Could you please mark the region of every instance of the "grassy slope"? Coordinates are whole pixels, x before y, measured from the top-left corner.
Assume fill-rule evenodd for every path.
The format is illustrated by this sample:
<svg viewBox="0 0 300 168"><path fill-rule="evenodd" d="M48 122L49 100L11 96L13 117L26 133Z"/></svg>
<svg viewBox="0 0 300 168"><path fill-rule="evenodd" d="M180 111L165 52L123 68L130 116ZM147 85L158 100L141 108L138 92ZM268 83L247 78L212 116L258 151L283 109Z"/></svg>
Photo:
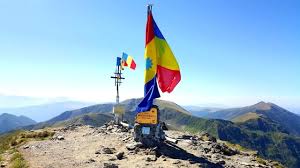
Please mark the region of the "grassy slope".
<svg viewBox="0 0 300 168"><path fill-rule="evenodd" d="M53 127L60 126L62 126L74 124L79 124L90 125L98 127L101 126L110 121L113 119L113 115L112 114L94 113L87 113L89 114L84 114L80 116L76 117L66 121L59 122L53 125Z"/></svg>
<svg viewBox="0 0 300 168"><path fill-rule="evenodd" d="M44 140L49 138L53 136L54 134L55 133L47 130L32 132L21 130L17 130L19 131L15 131L1 135L0 138L0 158L5 159L1 157L2 154L7 151L11 151L12 155L11 159L10 160L10 167L13 168L27 168L28 166L27 162L24 159L22 155L18 152L17 148L21 145L28 141L35 140Z"/></svg>
<svg viewBox="0 0 300 168"><path fill-rule="evenodd" d="M232 123L228 123L223 121L211 120L203 120L191 119L187 125L185 126L188 131L196 132L200 130L209 132L217 137L222 140L232 142L230 143L240 144L240 145L250 149L257 150L259 155L265 158L269 159L273 159L278 161L289 167L300 167L300 138L293 136L280 132L273 132L253 131L242 128Z"/></svg>
<svg viewBox="0 0 300 168"><path fill-rule="evenodd" d="M259 118L259 115L258 114L253 112L249 112L249 113L244 114L240 116L238 116L232 119L231 121L235 122L236 123L245 122L251 119L255 119Z"/></svg>

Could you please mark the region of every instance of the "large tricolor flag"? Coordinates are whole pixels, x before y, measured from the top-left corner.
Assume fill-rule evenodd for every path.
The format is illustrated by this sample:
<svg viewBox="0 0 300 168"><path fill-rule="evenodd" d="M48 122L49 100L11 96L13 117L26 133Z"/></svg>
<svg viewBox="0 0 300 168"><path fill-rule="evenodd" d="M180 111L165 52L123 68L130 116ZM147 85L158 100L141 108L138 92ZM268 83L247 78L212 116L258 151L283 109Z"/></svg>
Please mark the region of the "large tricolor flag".
<svg viewBox="0 0 300 168"><path fill-rule="evenodd" d="M161 97L158 89L157 81L162 92L168 92L168 93L172 92L181 79L180 71L179 66L174 55L173 54L167 42L158 27L153 18L152 13L152 7L148 5L148 12L146 30L146 39L145 54L144 56L146 60L145 80L144 93L144 98L138 106L136 110L138 112L149 111L153 104L153 99Z"/></svg>

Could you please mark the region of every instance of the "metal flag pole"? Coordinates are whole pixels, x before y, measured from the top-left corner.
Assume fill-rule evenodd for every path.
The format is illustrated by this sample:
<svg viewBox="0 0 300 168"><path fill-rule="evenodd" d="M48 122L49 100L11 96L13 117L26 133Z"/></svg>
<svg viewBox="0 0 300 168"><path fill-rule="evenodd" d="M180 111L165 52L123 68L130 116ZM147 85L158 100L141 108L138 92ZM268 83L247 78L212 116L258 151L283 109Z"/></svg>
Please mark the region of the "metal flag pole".
<svg viewBox="0 0 300 168"><path fill-rule="evenodd" d="M115 79L115 84L117 93L116 98L116 103L113 108L114 118L115 116L115 121L118 125L120 122L120 120L123 120L123 116L124 110L123 106L120 105L119 88L119 87L121 84L123 79L125 79L126 78L122 77L122 71L121 73L122 68L121 67L121 63L120 58L117 58L116 70L113 77L112 75L111 78Z"/></svg>

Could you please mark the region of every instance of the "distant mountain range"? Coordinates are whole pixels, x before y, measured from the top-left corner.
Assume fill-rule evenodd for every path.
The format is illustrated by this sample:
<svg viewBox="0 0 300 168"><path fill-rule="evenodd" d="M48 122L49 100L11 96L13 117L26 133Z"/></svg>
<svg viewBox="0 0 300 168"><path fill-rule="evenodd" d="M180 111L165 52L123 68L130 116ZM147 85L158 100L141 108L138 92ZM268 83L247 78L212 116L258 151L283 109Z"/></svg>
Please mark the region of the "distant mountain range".
<svg viewBox="0 0 300 168"><path fill-rule="evenodd" d="M223 109L224 108L214 107L207 107L203 106L205 107L195 106L183 106L184 108L190 112L195 116L200 117L205 117L210 115L210 114Z"/></svg>
<svg viewBox="0 0 300 168"><path fill-rule="evenodd" d="M10 114L5 113L0 115L0 134L6 132L19 128L23 126L31 125L36 123L35 121L27 117L23 116L17 116Z"/></svg>
<svg viewBox="0 0 300 168"><path fill-rule="evenodd" d="M168 126L175 129L193 132L197 133L203 131L207 132L222 140L237 144L255 150L257 150L259 155L265 158L273 159L279 161L289 167L300 167L300 152L299 121L300 116L294 114L274 104L270 103L261 102L254 105L241 108L224 109L209 113L210 116L218 119L205 119L194 116L193 113L178 105L172 102L161 100L156 100L155 102L160 108L160 120L166 122ZM94 126L100 126L113 118L112 112L113 104L108 103L104 104L95 105L83 108L77 110L67 111L47 121L26 127L28 129L35 129L50 126L60 126L77 123L93 125ZM126 112L123 117L133 125L135 115L134 111L141 99L130 99L121 103L125 105Z"/></svg>
<svg viewBox="0 0 300 168"><path fill-rule="evenodd" d="M300 136L300 118L299 116L280 107L272 103L260 102L254 105L241 108L234 108L221 110L210 114L206 115L206 117L216 119L220 119L229 120L238 123L242 123L245 125L247 124L248 128L253 127L256 129L260 128L263 132L264 128L262 127L267 127L272 123L273 126L277 124L278 128L283 132L287 131L288 132L294 135Z"/></svg>
<svg viewBox="0 0 300 168"><path fill-rule="evenodd" d="M81 108L91 105L91 103L87 103L72 101L64 101L66 102L61 102L45 104L32 106L23 107L15 108L0 108L0 114L3 113L8 113L16 115L25 115L34 120L40 122L48 120L60 114L65 111L78 109Z"/></svg>

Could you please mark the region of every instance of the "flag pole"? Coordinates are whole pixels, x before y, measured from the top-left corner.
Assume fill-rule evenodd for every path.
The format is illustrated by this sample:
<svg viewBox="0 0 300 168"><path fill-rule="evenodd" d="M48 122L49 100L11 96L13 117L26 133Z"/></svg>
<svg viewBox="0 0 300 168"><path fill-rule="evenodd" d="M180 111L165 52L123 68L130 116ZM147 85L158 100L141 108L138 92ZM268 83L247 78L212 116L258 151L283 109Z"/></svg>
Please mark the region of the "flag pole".
<svg viewBox="0 0 300 168"><path fill-rule="evenodd" d="M148 4L147 7L147 11L149 15L149 12L153 12L152 11L153 4Z"/></svg>
<svg viewBox="0 0 300 168"><path fill-rule="evenodd" d="M113 112L115 116L115 121L118 125L120 122L120 120L124 120L123 119L123 113L124 109L120 106L119 93L119 87L123 78L124 79L126 78L122 77L122 73L121 71L122 69L120 63L119 65L117 60L116 70L113 77L112 75L111 78L115 79L115 84L117 93L116 98L116 105L114 107ZM121 119L120 118L121 116Z"/></svg>

